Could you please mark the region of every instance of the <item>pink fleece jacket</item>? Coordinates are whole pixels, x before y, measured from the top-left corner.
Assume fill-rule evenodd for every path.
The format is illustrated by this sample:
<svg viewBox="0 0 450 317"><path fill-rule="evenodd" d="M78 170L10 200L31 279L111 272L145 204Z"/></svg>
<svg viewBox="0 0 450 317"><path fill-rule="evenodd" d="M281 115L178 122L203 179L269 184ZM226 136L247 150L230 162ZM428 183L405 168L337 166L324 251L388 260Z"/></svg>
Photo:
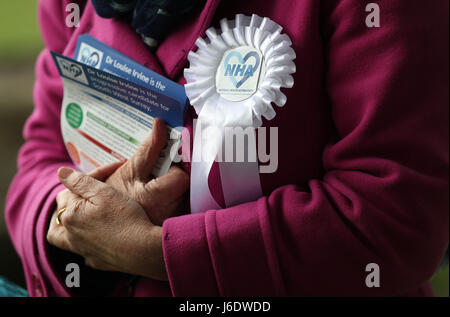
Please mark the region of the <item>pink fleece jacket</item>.
<svg viewBox="0 0 450 317"><path fill-rule="evenodd" d="M28 288L32 296L71 296L74 290L64 287L64 273L57 270L46 240L46 233L57 193L63 189L56 175L58 167L72 165L58 128L63 91L62 84L49 50L72 57L79 34L87 33L149 68L182 84L189 51L195 48L195 40L223 17L232 18L236 13L264 15L280 24L292 40L297 56L294 88L283 90L289 100L284 108L278 109L274 120L264 122L264 126L279 127L279 167L276 173L260 175L264 196L255 201L229 208L171 218L163 223L163 246L169 282L165 283L143 278L136 279L135 296L258 295L302 296L327 295L432 295L428 281L437 267L448 243L449 215L448 177L449 169L448 22L449 2L445 0L425 1L377 0L381 10L381 28L369 28L365 25L367 0L285 0L269 1L207 0L202 11L180 25L153 54L126 22L98 17L89 1L84 8L79 28L65 27L67 1L41 0L39 6L40 27L46 47L37 60L34 94L35 108L24 129L25 142L18 156L18 172L9 190L6 209L7 222L14 245L23 262ZM379 288L366 288L367 263L378 263L382 282ZM218 200L222 200L219 175L216 170L210 177L210 185ZM125 295L119 284L114 295ZM185 124L191 129L192 115Z"/></svg>

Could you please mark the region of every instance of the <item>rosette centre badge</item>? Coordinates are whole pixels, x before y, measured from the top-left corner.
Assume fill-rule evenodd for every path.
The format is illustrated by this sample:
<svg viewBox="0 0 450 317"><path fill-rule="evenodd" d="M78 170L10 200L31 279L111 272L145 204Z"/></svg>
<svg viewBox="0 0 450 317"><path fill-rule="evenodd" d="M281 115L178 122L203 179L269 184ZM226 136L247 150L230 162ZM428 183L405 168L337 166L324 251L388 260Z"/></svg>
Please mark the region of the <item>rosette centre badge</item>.
<svg viewBox="0 0 450 317"><path fill-rule="evenodd" d="M264 67L264 62L263 57L260 51L249 46L242 46L225 51L216 74L216 91L224 98L231 101L242 101L253 95L257 90Z"/></svg>

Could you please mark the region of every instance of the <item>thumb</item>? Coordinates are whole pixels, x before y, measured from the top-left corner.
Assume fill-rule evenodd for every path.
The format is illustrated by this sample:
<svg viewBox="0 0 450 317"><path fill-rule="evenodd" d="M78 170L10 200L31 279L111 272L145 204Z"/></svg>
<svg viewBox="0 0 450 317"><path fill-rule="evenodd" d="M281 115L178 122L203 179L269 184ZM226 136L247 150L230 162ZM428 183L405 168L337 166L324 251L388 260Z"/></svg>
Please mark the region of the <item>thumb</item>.
<svg viewBox="0 0 450 317"><path fill-rule="evenodd" d="M152 131L149 136L145 139L137 150L124 166L126 178L134 179L138 179L146 182L150 177L151 172L155 164L159 158L160 154L166 143L167 139L167 130L163 121L163 120L156 118L153 123Z"/></svg>
<svg viewBox="0 0 450 317"><path fill-rule="evenodd" d="M103 182L107 180L117 169L125 163L125 161L118 161L120 162L115 162L107 165L101 166L97 168L89 173L87 174L91 177Z"/></svg>

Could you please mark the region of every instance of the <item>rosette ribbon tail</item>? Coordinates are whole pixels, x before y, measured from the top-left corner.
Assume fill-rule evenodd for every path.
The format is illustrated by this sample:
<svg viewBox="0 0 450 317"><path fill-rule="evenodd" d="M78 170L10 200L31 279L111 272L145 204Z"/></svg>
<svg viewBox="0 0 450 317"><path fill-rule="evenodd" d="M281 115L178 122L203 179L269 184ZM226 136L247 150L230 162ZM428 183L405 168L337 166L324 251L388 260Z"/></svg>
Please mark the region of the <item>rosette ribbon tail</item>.
<svg viewBox="0 0 450 317"><path fill-rule="evenodd" d="M194 146L191 167L191 212L195 213L213 209L222 209L213 197L209 188L208 179L213 163L217 160L219 165L224 200L227 207L259 198L262 194L257 156L255 129L252 124L252 111L250 107L243 106L242 103L234 103L215 96L206 101L196 121L194 129ZM237 138L241 138L244 142L237 142ZM239 144L243 147L234 147Z"/></svg>

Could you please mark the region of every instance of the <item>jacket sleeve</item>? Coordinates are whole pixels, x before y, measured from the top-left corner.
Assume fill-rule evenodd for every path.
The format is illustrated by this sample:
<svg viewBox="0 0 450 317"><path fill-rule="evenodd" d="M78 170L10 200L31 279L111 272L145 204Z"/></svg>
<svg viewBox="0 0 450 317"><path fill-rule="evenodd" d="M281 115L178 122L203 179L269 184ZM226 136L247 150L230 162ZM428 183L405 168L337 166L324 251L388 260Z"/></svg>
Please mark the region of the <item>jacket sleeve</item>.
<svg viewBox="0 0 450 317"><path fill-rule="evenodd" d="M434 273L448 244L448 158L449 150L448 107L448 1L404 1L400 0L378 1L381 9L381 28L367 28L364 22L366 2L343 0L323 2L328 6L323 8L323 32L327 59L326 88L332 107L332 114L339 140L325 148L323 154L324 176L310 181L308 190L304 191L294 184L283 186L256 201L221 210L210 210L203 214L187 215L166 220L163 225L163 249L172 293L177 296L214 295L400 295L419 289ZM374 262L380 267L380 288L366 287L366 266Z"/></svg>
<svg viewBox="0 0 450 317"><path fill-rule="evenodd" d="M65 5L69 1L50 1L42 0L39 4L39 20L45 48L38 58L36 65L36 80L33 94L35 106L33 113L26 122L23 133L25 141L18 155L18 171L9 189L6 205L6 219L11 238L23 264L28 289L31 296L42 296L55 295L66 296L70 294L54 265L56 252L47 245L46 235L50 218L56 205L55 197L64 187L57 178L57 169L61 166L72 166L71 160L66 151L60 130L60 112L63 93L62 84L56 67L50 54L50 50L62 53L73 30L65 26ZM68 253L60 254L56 255L66 263L75 261L74 257Z"/></svg>

